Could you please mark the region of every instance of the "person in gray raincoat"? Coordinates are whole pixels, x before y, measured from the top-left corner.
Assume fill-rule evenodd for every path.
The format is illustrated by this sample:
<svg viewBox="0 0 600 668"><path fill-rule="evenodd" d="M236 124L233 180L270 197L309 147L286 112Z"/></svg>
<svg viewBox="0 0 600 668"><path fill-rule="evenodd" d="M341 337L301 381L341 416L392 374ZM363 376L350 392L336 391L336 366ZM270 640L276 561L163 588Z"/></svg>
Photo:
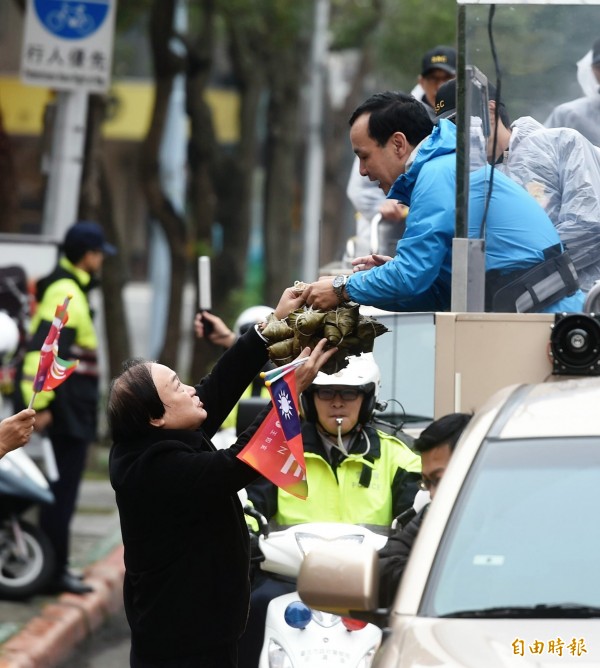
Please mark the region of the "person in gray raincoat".
<svg viewBox="0 0 600 668"><path fill-rule="evenodd" d="M503 172L526 189L543 207L555 226L563 243L568 249L578 274L581 290L588 292L594 282L600 279L600 152L578 131L568 128L546 128L529 116L518 119L510 125L507 150L503 151L504 159L498 166Z"/></svg>
<svg viewBox="0 0 600 668"><path fill-rule="evenodd" d="M588 292L595 281L600 279L600 150L579 132L570 128L547 128L530 116L521 117L511 123L506 106L501 100L498 106L497 132L495 154L493 144L496 102L496 89L489 85L491 132L487 147L487 159L536 199L553 223L575 266L582 291ZM452 80L441 86L436 99L441 118L455 113L456 81Z"/></svg>
<svg viewBox="0 0 600 668"><path fill-rule="evenodd" d="M579 131L596 146L600 146L600 39L596 39L591 49L577 64L578 70L577 79L585 94L581 97L561 104L554 108L543 125L549 128L568 127Z"/></svg>

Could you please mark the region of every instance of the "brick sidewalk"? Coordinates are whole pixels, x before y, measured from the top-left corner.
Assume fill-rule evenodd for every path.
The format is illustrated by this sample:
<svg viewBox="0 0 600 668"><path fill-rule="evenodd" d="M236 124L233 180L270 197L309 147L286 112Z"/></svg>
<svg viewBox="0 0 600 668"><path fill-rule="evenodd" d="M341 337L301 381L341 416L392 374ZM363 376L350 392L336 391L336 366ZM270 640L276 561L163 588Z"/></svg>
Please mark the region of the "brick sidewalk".
<svg viewBox="0 0 600 668"><path fill-rule="evenodd" d="M76 515L71 526L71 564L84 571L85 579L95 590L82 596L67 593L55 596L37 596L27 601L0 601L0 668L53 668L59 666L85 637L94 632L109 616L123 608L122 589L124 571L123 554L114 495L108 481L83 481Z"/></svg>

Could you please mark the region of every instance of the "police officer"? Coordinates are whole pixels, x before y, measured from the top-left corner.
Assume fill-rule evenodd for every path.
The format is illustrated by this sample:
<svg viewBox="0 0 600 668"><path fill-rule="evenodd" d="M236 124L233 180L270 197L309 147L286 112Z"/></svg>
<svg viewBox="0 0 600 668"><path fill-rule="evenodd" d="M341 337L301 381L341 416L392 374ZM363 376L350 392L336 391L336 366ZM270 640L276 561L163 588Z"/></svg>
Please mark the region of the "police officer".
<svg viewBox="0 0 600 668"><path fill-rule="evenodd" d="M51 592L67 592L81 595L93 590L68 569L70 523L74 512L80 481L84 470L89 444L96 438L97 410L99 396L98 351L98 339L87 294L97 283L96 277L102 266L105 256L116 254L115 247L107 243L101 225L91 221L80 221L69 228L62 245L62 256L52 273L37 283L37 309L31 323L28 350L24 359L20 385L22 399L27 406L33 394L32 383L38 368L41 348L50 328L57 305L62 304L67 295L72 295L68 309L68 320L61 331L58 355L63 360L79 360L79 364L69 378L54 390L36 394L33 407L37 412L35 429L41 431L46 429L51 440L57 465L59 478L49 484L56 500L53 504L45 505L40 511L40 527L51 541L56 557L56 570L49 588Z"/></svg>
<svg viewBox="0 0 600 668"><path fill-rule="evenodd" d="M394 518L412 506L420 478L420 457L400 440L369 425L376 406L380 384L380 371L371 353L350 357L348 366L335 374L319 373L309 388L302 393L300 399L305 421L302 434L309 492L306 500L299 499L263 479L246 488L251 502L274 526L282 527L310 522L336 522L366 525L376 530L387 532ZM255 580L247 628L240 642L239 668L256 668L262 647L267 607L272 598L295 590L295 583L272 579L262 571Z"/></svg>

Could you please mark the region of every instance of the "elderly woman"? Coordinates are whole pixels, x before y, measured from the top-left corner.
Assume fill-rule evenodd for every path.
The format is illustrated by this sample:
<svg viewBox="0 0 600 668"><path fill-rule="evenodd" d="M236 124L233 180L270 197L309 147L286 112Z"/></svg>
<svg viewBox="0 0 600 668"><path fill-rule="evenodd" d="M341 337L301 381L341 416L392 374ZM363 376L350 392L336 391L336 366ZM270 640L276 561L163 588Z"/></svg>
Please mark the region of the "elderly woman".
<svg viewBox="0 0 600 668"><path fill-rule="evenodd" d="M173 370L159 363L136 360L127 364L122 374L113 381L108 401L108 415L113 441L110 459L110 476L119 509L125 556L124 602L132 637L130 665L134 668L234 668L237 664L237 642L245 626L249 602L249 535L237 492L259 476L257 472L236 457L266 416L265 410L229 449L216 450L210 440L268 357L259 324L243 334L219 360L211 373L196 386L184 385ZM336 349L325 352L325 338L312 351L305 349L301 355L309 358L295 373L299 392L306 388ZM280 319L302 304L302 297L288 288L274 311Z"/></svg>

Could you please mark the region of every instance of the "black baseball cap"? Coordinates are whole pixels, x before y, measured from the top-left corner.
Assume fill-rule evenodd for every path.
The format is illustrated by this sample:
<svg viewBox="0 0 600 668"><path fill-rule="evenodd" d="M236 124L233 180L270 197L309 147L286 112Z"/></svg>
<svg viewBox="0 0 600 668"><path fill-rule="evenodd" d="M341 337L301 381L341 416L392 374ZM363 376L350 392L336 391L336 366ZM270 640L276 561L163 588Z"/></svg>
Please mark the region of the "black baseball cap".
<svg viewBox="0 0 600 668"><path fill-rule="evenodd" d="M449 46L439 45L426 52L422 61L421 75L425 76L431 71L435 69L441 69L453 75L456 75L456 50Z"/></svg>
<svg viewBox="0 0 600 668"><path fill-rule="evenodd" d="M457 82L455 78L441 85L437 91L434 109L436 116L436 121L445 118L451 120L455 118L457 112L456 103L456 88ZM510 118L505 104L501 100L497 105L498 116L506 128L510 128ZM491 83L488 83L488 93L489 99L497 101L497 94L495 86Z"/></svg>
<svg viewBox="0 0 600 668"><path fill-rule="evenodd" d="M456 79L453 79L442 84L438 89L436 95L434 108L437 119L452 119L456 114Z"/></svg>
<svg viewBox="0 0 600 668"><path fill-rule="evenodd" d="M63 245L64 249L78 250L83 251L101 251L108 255L116 255L117 249L106 241L103 228L97 223L93 221L79 221L70 227L67 231Z"/></svg>

